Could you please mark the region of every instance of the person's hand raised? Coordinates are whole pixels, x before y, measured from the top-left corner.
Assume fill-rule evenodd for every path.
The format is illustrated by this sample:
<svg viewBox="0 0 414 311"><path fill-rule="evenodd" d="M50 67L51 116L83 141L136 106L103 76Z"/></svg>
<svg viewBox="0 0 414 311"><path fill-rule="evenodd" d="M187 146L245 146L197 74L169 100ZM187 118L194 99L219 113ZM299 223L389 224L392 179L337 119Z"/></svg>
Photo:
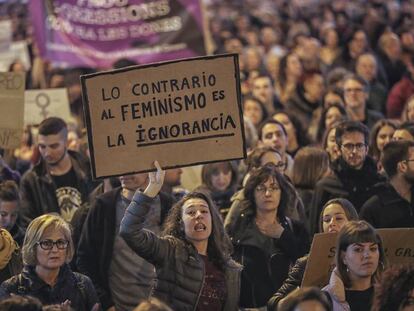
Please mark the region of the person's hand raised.
<svg viewBox="0 0 414 311"><path fill-rule="evenodd" d="M149 175L149 183L147 187L144 192L144 194L152 198L156 197L160 191L162 187L164 180L165 174L165 170L162 169L158 162L159 161L154 161L154 164L158 171L154 172L150 172Z"/></svg>

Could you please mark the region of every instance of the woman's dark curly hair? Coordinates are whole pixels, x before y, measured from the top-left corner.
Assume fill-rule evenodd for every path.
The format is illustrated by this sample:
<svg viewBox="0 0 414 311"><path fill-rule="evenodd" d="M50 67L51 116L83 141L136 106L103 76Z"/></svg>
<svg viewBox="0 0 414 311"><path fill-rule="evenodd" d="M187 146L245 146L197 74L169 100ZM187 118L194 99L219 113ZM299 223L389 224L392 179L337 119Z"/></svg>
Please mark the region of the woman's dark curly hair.
<svg viewBox="0 0 414 311"><path fill-rule="evenodd" d="M283 175L279 172L277 167L272 163L268 163L263 166L257 169L253 169L244 189L244 199L241 203L241 211L251 211L255 216L256 212L255 190L257 186L266 182L270 177L277 181L281 191L281 196L279 204L277 211L277 218L281 221L285 221L287 207L289 189L289 183Z"/></svg>
<svg viewBox="0 0 414 311"><path fill-rule="evenodd" d="M414 288L414 265L410 265L392 266L382 274L381 282L376 285L373 302L372 311L397 311L406 304L411 292Z"/></svg>
<svg viewBox="0 0 414 311"><path fill-rule="evenodd" d="M186 195L171 208L164 225L163 235L167 235L172 236L186 243L190 247L191 243L186 239L182 217L182 208L185 202L191 199L202 199L208 204L212 221L212 231L208 240L207 255L210 261L211 261L220 269L224 271L224 268L227 262L231 259L230 255L232 252L232 244L224 229L222 218L217 208L214 204L209 194L200 190L193 191Z"/></svg>

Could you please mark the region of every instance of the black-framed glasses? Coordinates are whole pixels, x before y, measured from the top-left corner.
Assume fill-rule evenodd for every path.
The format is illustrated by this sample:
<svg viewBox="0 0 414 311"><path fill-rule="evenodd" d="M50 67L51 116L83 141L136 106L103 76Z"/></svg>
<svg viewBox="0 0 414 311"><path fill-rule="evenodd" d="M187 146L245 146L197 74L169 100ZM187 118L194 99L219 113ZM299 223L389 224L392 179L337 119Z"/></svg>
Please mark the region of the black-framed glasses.
<svg viewBox="0 0 414 311"><path fill-rule="evenodd" d="M60 239L55 241L48 239L44 240L43 240L36 243L36 245L38 245L44 250L49 250L53 249L53 246L56 245L57 249L58 249L62 250L67 248L69 244L69 242L68 240Z"/></svg>
<svg viewBox="0 0 414 311"><path fill-rule="evenodd" d="M355 149L358 151L360 151L365 150L366 146L366 144L362 143L353 144L351 143L346 143L348 144L343 144L341 145L346 151L351 152Z"/></svg>

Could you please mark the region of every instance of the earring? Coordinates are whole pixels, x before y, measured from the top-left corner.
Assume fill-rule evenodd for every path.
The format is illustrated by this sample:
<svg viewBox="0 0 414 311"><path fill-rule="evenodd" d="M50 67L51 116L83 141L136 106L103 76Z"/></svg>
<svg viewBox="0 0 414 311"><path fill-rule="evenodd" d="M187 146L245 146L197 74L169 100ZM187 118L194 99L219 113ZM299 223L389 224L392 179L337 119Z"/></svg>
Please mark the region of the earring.
<svg viewBox="0 0 414 311"><path fill-rule="evenodd" d="M346 272L349 273L349 269L347 265L346 268Z"/></svg>

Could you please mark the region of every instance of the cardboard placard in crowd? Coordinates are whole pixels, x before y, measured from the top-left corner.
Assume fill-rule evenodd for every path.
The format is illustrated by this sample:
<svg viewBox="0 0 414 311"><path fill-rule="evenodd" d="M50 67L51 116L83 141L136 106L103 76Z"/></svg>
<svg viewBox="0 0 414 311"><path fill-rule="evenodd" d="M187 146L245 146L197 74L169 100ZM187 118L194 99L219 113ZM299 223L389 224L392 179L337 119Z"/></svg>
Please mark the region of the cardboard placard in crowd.
<svg viewBox="0 0 414 311"><path fill-rule="evenodd" d="M138 66L81 76L83 99L91 157L92 169L94 178L101 178L135 172L146 172L154 169L153 161L157 159L163 168L172 168L225 160L245 158L246 154L240 95L238 58L236 54L211 56Z"/></svg>
<svg viewBox="0 0 414 311"><path fill-rule="evenodd" d="M328 284L330 275L335 266L336 239L338 234L334 233L321 233L319 234L315 234L312 244L302 284L302 286L312 286L323 287ZM377 229L383 241L385 253L387 259L388 265L399 264L405 264L414 263L414 228L402 228L398 229Z"/></svg>
<svg viewBox="0 0 414 311"><path fill-rule="evenodd" d="M45 118L52 117L59 117L67 121L71 117L67 89L65 88L60 88L58 89L27 90L25 93L25 118L24 116L25 125L33 125L40 124Z"/></svg>
<svg viewBox="0 0 414 311"><path fill-rule="evenodd" d="M24 73L12 73L4 72L0 74L0 147L6 149L11 149L20 146L21 139L23 132L24 125L23 121L24 113L24 101L25 81L25 77Z"/></svg>
<svg viewBox="0 0 414 311"><path fill-rule="evenodd" d="M12 21L9 19L5 20L0 21L0 52L8 50L11 44L12 40L12 32L13 34L12 27Z"/></svg>
<svg viewBox="0 0 414 311"><path fill-rule="evenodd" d="M28 52L27 43L23 41L12 42L8 49L4 51L0 51L0 70L5 72L9 70L10 65L17 60L21 62L24 66L26 70L29 70L31 66L30 59Z"/></svg>

